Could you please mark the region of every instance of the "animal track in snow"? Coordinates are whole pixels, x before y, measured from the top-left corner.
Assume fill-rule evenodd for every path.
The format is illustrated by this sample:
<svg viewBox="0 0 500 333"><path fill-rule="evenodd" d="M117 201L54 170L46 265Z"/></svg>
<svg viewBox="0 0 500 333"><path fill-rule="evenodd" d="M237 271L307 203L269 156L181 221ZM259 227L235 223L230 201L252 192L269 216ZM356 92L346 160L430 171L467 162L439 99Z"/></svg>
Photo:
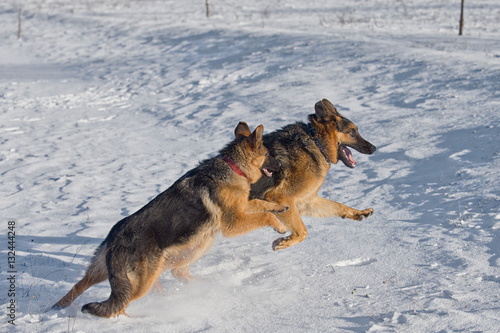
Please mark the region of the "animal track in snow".
<svg viewBox="0 0 500 333"><path fill-rule="evenodd" d="M471 153L471 150L467 149L465 149L463 150L450 155L449 157L452 159L457 160L461 160L463 155L465 155Z"/></svg>
<svg viewBox="0 0 500 333"><path fill-rule="evenodd" d="M354 258L356 259L351 259L347 260L339 261L330 265L336 267L355 266L365 266L377 261L376 259L372 258Z"/></svg>

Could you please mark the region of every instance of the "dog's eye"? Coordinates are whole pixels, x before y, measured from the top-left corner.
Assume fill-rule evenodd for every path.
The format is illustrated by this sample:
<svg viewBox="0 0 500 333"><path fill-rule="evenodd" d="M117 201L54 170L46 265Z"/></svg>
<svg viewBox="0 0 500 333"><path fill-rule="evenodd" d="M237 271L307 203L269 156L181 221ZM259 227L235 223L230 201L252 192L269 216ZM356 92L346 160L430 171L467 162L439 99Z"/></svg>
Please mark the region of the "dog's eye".
<svg viewBox="0 0 500 333"><path fill-rule="evenodd" d="M355 137L357 132L356 131L354 128L353 130L351 130L349 134L353 137Z"/></svg>

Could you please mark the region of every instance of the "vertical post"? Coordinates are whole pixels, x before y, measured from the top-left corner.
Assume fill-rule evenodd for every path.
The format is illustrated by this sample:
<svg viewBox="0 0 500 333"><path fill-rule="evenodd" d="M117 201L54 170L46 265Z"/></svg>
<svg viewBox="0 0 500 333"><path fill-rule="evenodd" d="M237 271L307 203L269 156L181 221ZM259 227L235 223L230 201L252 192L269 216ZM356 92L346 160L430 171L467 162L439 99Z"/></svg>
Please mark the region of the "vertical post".
<svg viewBox="0 0 500 333"><path fill-rule="evenodd" d="M459 35L461 36L463 32L464 20L464 1L466 0L461 0L461 13L460 18Z"/></svg>
<svg viewBox="0 0 500 333"><path fill-rule="evenodd" d="M19 8L18 24L18 40L21 39L21 35L22 19L22 7L20 10Z"/></svg>
<svg viewBox="0 0 500 333"><path fill-rule="evenodd" d="M209 17L210 13L209 4L209 0L206 0L206 16Z"/></svg>

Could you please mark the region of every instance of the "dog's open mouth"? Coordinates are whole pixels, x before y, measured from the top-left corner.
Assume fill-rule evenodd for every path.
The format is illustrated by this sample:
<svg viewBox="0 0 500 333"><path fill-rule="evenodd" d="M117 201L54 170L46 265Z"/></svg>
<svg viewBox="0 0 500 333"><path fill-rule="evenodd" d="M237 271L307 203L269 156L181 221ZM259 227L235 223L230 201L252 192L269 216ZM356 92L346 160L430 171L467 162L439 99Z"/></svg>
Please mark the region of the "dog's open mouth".
<svg viewBox="0 0 500 333"><path fill-rule="evenodd" d="M260 169L263 174L267 177L270 178L273 176L273 172L279 171L280 167L280 163L277 162L273 157L268 154L267 153L266 158L266 159Z"/></svg>
<svg viewBox="0 0 500 333"><path fill-rule="evenodd" d="M262 171L265 175L265 176L269 177L272 177L272 171L267 168L266 169L265 167L261 169Z"/></svg>
<svg viewBox="0 0 500 333"><path fill-rule="evenodd" d="M354 168L357 163L354 159L351 152L345 145L341 145L339 148L338 155L339 153L339 159L347 166L351 168Z"/></svg>

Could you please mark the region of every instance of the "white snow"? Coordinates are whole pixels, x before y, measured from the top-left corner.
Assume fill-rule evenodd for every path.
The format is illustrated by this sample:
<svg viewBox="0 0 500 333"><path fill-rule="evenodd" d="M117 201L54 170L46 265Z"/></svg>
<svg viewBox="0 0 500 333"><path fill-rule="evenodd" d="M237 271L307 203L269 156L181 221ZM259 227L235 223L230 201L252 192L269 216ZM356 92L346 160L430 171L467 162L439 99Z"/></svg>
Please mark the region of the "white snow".
<svg viewBox="0 0 500 333"><path fill-rule="evenodd" d="M464 35L458 36L460 0L313 0L209 0L211 17L205 16L205 1L103 0L4 0L0 5L0 207L3 230L0 288L1 318L0 329L24 332L462 332L500 332L500 3L496 0L466 1ZM200 279L184 286L167 272L160 279L164 292L153 292L128 306L128 317L101 319L80 313L80 307L87 302L107 299L109 283L93 286L67 310L44 312L80 279L95 249L116 222L140 208L203 159L212 156L229 141L238 121L245 121L253 128L262 123L266 133L296 121L305 121L319 99L326 98L358 126L362 136L378 147L371 157L352 150L358 164L354 170L339 164L331 168L319 195L359 209L374 208L374 216L362 221L304 218L309 234L305 241L289 249L273 252L270 246L278 234L267 228L231 240L220 237L210 252L193 266L192 273ZM15 221L16 327L8 323L8 221ZM19 8L23 8L21 39L17 38Z"/></svg>

